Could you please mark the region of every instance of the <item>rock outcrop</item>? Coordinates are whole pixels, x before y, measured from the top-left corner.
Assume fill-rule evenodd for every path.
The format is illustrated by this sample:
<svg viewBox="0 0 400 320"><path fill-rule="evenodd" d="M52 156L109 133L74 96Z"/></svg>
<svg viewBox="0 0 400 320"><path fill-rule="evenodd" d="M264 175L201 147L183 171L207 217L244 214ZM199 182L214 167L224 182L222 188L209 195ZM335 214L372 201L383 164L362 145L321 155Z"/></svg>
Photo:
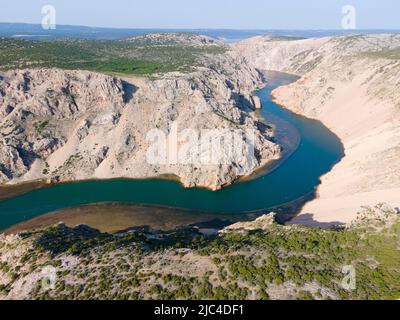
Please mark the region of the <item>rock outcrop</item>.
<svg viewBox="0 0 400 320"><path fill-rule="evenodd" d="M222 46L225 44L223 42L214 38L205 35L201 35L189 33L184 33L180 32L176 33L170 32L167 33L163 32L158 33L154 33L143 35L126 38L120 41L134 42L136 44L141 45L141 44L146 46L150 44L155 45L176 45L176 44L188 46Z"/></svg>
<svg viewBox="0 0 400 320"><path fill-rule="evenodd" d="M67 71L56 69L21 70L5 72L0 79L0 183L15 183L39 179L46 179L57 182L95 178L104 179L121 177L132 178L143 178L171 174L177 176L186 187L202 186L215 190L232 183L240 176L245 174L242 169L248 164L249 172L280 156L280 147L272 141L272 131L258 121L252 112L261 105L250 93L262 83L259 73L235 52L231 51L221 55L206 58L209 64L189 74L168 74L156 80L141 78L128 78L124 79L86 71ZM220 164L174 163L151 165L146 157L150 144L147 135L154 128L169 135L174 123L180 132L186 129L201 130L207 129L251 131L255 133L255 155L250 164L239 162L229 154L225 155L229 161Z"/></svg>
<svg viewBox="0 0 400 320"><path fill-rule="evenodd" d="M275 219L275 213L271 213L269 214L265 214L253 221L239 222L226 227L219 232L223 234L231 232L244 232L258 230L263 230L268 231L271 227L273 225L277 223Z"/></svg>
<svg viewBox="0 0 400 320"><path fill-rule="evenodd" d="M276 40L270 37L259 37L247 40L236 45L238 51L259 68L293 73L302 77L291 85L279 88L273 92L276 102L298 113L320 120L343 140L345 151L345 157L333 170L322 178L322 183L318 189L318 198L305 206L294 222L310 224L315 224L338 221L343 222L350 222L364 205L373 206L380 202L385 202L395 207L400 206L400 118L400 78L400 60L394 55L400 46L400 35L364 35L290 41Z"/></svg>

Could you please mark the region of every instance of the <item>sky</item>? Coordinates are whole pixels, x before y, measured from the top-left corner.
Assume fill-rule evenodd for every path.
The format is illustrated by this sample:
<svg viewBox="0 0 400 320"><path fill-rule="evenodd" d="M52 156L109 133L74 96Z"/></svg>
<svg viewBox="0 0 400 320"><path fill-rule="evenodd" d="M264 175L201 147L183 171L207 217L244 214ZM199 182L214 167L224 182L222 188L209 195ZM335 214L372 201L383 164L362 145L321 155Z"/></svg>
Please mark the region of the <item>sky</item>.
<svg viewBox="0 0 400 320"><path fill-rule="evenodd" d="M353 5L356 10L356 29L400 29L400 0L274 0L165 0L48 0L0 0L0 22L12 22L41 23L43 17L41 10L44 5L53 5L56 10L56 24L124 28L183 28L192 29L196 28L209 29L221 28L242 29L305 29L309 30L334 29L340 29L343 16L342 11L343 5Z"/></svg>

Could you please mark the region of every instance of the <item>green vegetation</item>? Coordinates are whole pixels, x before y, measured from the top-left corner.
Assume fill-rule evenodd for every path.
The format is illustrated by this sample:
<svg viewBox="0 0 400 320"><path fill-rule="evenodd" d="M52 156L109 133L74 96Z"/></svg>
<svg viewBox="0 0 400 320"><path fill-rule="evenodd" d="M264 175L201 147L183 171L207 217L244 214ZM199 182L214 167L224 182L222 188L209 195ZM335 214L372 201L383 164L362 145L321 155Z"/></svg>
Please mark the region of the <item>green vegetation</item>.
<svg viewBox="0 0 400 320"><path fill-rule="evenodd" d="M385 50L373 52L365 53L368 57L377 58L381 58L395 60L400 60L400 48L396 48L396 49L389 50Z"/></svg>
<svg viewBox="0 0 400 320"><path fill-rule="evenodd" d="M50 172L50 167L48 163L49 162L45 162L45 167L42 171L42 172L44 175L48 175Z"/></svg>
<svg viewBox="0 0 400 320"><path fill-rule="evenodd" d="M21 243L14 243L20 249L26 244L34 244L14 263L2 263L0 272L10 275L10 282L0 289L5 294L10 291L14 282L25 274L49 265L55 266L58 275L55 290L44 291L39 282L31 293L32 298L43 299L244 299L254 298L266 300L275 298L300 299L395 299L400 297L400 218L398 213L384 211L384 218L368 218L350 228L329 230L299 226L286 227L275 223L265 229L240 232L234 231L212 237L204 237L196 229L189 228L166 232L149 233L142 230L128 232L117 235L104 234L86 227L70 228L60 225L41 231L22 234ZM344 276L342 272L343 266L353 266L356 272L356 289L351 291L341 285ZM70 261L73 256L80 262L67 266L63 261ZM0 243L0 249L4 250L6 245Z"/></svg>
<svg viewBox="0 0 400 320"><path fill-rule="evenodd" d="M216 45L208 46L199 46L170 42L166 43L135 41L107 41L85 40L73 40L35 41L8 39L0 39L0 70L7 70L27 68L48 68L55 67L65 69L88 70L111 73L145 75L175 71L187 72L200 65L201 58L208 54L216 54L225 52L225 47Z"/></svg>
<svg viewBox="0 0 400 320"><path fill-rule="evenodd" d="M34 124L36 131L41 135L42 135L48 126L49 125L49 121L44 121L42 122L38 122Z"/></svg>

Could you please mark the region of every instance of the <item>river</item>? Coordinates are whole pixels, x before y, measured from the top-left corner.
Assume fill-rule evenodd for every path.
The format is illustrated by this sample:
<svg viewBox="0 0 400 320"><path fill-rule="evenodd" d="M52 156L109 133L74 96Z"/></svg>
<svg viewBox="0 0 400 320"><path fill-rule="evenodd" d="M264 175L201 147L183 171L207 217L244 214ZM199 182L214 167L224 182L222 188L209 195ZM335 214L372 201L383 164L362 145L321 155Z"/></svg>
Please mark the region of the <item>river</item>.
<svg viewBox="0 0 400 320"><path fill-rule="evenodd" d="M256 93L261 99L264 108L260 112L268 124L268 119L271 114L291 124L297 131L301 140L297 149L273 171L254 179L237 183L218 192L214 192L203 189L185 189L178 182L160 179L137 180L121 179L98 181L88 181L60 184L32 191L0 202L0 231L16 224L44 214L62 209L88 204L108 202L116 202L164 206L194 210L203 212L237 214L265 209L284 204L299 198L313 191L320 183L320 177L329 171L344 155L343 145L337 137L320 122L297 115L279 106L272 101L270 94L276 88L294 81L296 77L286 74L274 73L267 85Z"/></svg>

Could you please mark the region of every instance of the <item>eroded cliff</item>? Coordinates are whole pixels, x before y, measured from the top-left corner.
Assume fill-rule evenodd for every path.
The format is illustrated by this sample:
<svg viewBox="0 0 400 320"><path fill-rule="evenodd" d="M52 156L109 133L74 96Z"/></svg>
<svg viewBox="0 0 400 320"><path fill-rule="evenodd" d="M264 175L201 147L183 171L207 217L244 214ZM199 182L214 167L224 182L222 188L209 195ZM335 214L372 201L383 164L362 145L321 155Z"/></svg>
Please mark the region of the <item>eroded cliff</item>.
<svg viewBox="0 0 400 320"><path fill-rule="evenodd" d="M55 69L32 69L3 72L0 82L0 183L15 183L40 179L45 179L57 182L97 178L104 179L121 177L132 178L144 178L169 174L176 175L186 187L201 186L216 189L232 183L242 174L245 165L229 154L224 155L229 161L220 164L174 163L150 164L146 156L150 144L147 135L150 130L157 129L169 134L174 123L180 131L187 129L202 130L207 129L251 131L255 133L255 156L249 166L251 171L280 156L280 147L272 141L273 131L258 121L253 111L261 105L250 93L262 83L260 74L235 52L230 51L223 54L203 58L203 66L188 74L169 73L154 79L131 77L120 78L87 71L75 71Z"/></svg>
<svg viewBox="0 0 400 320"><path fill-rule="evenodd" d="M338 221L349 222L363 205L374 205L380 202L385 202L395 206L400 206L400 122L399 114L400 102L400 81L399 77L400 61L397 53L400 45L400 35L387 35L333 37L288 41L281 40L276 41L270 37L259 37L245 41L236 45L237 49L259 68L288 72L302 76L298 81L288 86L279 88L273 92L276 102L293 111L320 120L339 136L345 147L345 157L333 170L322 178L322 183L319 187L317 199L307 204L294 222L313 224Z"/></svg>

